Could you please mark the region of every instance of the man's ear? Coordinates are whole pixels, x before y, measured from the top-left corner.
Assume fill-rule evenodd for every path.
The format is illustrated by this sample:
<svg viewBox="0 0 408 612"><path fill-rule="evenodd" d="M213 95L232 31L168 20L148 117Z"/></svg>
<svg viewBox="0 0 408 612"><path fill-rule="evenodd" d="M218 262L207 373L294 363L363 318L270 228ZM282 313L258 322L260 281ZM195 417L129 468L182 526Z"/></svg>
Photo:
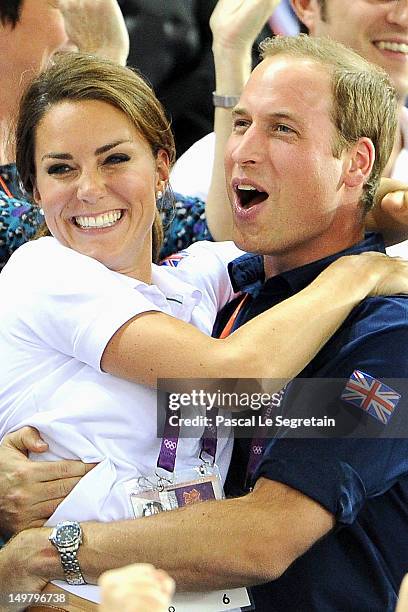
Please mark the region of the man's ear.
<svg viewBox="0 0 408 612"><path fill-rule="evenodd" d="M370 177L375 158L375 149L371 139L364 137L359 139L357 143L346 153L346 164L344 172L343 181L345 186L352 189L364 185Z"/></svg>
<svg viewBox="0 0 408 612"><path fill-rule="evenodd" d="M291 5L295 13L300 21L306 26L310 33L310 34L315 35L316 31L316 25L318 21L321 21L321 8L317 0L290 0Z"/></svg>
<svg viewBox="0 0 408 612"><path fill-rule="evenodd" d="M156 189L159 190L164 191L169 179L170 169L170 165L168 153L163 149L159 149L156 159Z"/></svg>

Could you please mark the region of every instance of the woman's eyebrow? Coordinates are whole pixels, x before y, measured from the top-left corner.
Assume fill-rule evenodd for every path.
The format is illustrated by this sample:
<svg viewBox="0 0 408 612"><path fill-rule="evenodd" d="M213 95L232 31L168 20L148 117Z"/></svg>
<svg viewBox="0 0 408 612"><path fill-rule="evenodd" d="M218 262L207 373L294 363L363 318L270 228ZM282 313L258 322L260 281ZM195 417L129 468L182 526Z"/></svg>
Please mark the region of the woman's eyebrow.
<svg viewBox="0 0 408 612"><path fill-rule="evenodd" d="M48 158L58 159L65 160L72 160L73 158L71 154L65 153L56 153L52 152L42 156L41 161Z"/></svg>
<svg viewBox="0 0 408 612"><path fill-rule="evenodd" d="M100 147L95 150L95 155L98 155L104 153L117 146L124 143L131 142L130 140L120 140L112 143L109 143ZM50 158L64 160L72 160L73 156L68 153L60 153L52 152L44 155L41 159L42 162L45 159Z"/></svg>
<svg viewBox="0 0 408 612"><path fill-rule="evenodd" d="M95 155L100 155L98 154L104 153L120 144L131 142L130 140L119 140L121 141L116 141L112 143L107 144L100 147L95 150Z"/></svg>

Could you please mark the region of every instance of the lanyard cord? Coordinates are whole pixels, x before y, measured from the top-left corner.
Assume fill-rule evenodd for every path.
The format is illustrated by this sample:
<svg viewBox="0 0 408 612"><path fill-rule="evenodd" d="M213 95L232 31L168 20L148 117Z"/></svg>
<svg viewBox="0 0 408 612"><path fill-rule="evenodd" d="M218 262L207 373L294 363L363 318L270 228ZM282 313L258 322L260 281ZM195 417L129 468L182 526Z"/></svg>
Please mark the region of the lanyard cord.
<svg viewBox="0 0 408 612"><path fill-rule="evenodd" d="M174 471L178 443L180 430L180 426L172 425L169 418L171 416L167 407L166 416L166 420L161 445L159 456L157 462L157 467L161 468L171 473ZM200 454L201 459L203 451L210 456L214 462L216 456L217 444L216 428L206 426L201 441L202 448ZM219 337L224 338L230 334L236 319L249 294L244 294Z"/></svg>
<svg viewBox="0 0 408 612"><path fill-rule="evenodd" d="M8 197L13 198L13 196L9 189L8 188L4 180L0 174L0 186Z"/></svg>
<svg viewBox="0 0 408 612"><path fill-rule="evenodd" d="M230 335L233 328L235 322L241 310L249 295L248 293L245 293L238 304L224 328L219 336L220 339L223 339Z"/></svg>

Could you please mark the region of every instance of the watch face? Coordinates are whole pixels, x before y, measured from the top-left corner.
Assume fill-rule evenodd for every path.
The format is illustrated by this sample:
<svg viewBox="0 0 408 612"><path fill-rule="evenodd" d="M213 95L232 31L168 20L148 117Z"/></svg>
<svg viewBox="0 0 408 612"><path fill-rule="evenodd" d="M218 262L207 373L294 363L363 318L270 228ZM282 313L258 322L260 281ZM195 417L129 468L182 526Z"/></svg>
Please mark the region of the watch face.
<svg viewBox="0 0 408 612"><path fill-rule="evenodd" d="M63 525L58 528L55 537L55 541L58 546L67 546L72 544L76 542L80 536L80 529L78 525L74 523L71 524Z"/></svg>

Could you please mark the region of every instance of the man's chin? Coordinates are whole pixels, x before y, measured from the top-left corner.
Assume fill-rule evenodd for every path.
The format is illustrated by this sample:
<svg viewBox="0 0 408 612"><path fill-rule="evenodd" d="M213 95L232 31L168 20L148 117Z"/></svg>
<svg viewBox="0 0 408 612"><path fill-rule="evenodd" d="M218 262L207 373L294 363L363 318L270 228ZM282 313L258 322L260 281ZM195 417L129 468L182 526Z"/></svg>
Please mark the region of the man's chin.
<svg viewBox="0 0 408 612"><path fill-rule="evenodd" d="M245 239L241 237L233 238L233 241L238 248L242 251L252 253L259 254L263 255L264 253L259 249L259 245L256 240L250 240L245 238Z"/></svg>

